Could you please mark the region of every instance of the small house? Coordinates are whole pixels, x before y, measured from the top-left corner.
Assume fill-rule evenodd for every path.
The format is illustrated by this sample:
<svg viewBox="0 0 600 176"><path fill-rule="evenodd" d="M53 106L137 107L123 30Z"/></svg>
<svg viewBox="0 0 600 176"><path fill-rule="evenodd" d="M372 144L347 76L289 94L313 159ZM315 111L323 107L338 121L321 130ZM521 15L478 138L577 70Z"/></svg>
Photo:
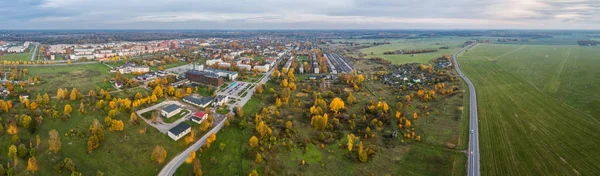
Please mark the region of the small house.
<svg viewBox="0 0 600 176"><path fill-rule="evenodd" d="M175 104L171 104L161 109L161 115L164 117L169 118L179 113L179 111L180 113L182 108L179 105Z"/></svg>
<svg viewBox="0 0 600 176"><path fill-rule="evenodd" d="M181 123L180 123L176 126L172 128L168 131L168 136L172 138L172 139L176 141L186 135L191 132L191 126L183 122Z"/></svg>
<svg viewBox="0 0 600 176"><path fill-rule="evenodd" d="M205 120L208 116L207 116L208 114L202 111L200 111L195 113L194 113L191 119L194 122L198 124L199 124L203 121L201 120Z"/></svg>

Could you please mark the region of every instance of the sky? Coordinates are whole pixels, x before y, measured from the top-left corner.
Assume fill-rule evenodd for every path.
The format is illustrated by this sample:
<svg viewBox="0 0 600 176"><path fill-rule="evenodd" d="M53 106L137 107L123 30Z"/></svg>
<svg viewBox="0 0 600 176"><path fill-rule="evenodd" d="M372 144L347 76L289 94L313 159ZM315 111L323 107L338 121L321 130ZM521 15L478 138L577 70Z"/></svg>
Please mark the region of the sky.
<svg viewBox="0 0 600 176"><path fill-rule="evenodd" d="M0 0L0 29L600 29L600 0Z"/></svg>

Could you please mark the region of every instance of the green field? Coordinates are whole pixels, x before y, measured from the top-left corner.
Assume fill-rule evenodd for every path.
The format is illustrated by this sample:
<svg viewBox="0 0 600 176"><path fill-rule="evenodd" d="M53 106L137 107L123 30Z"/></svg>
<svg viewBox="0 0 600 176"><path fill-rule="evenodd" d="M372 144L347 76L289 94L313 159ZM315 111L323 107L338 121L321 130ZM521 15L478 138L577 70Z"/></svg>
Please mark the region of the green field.
<svg viewBox="0 0 600 176"><path fill-rule="evenodd" d="M589 48L572 45L508 45L480 44L459 56L461 67L465 73L473 82L477 90L480 131L481 175L597 175L600 168L600 150L597 146L600 141L600 98L597 93L600 89L600 71L596 68L600 63L597 57L600 53L599 48Z"/></svg>
<svg viewBox="0 0 600 176"><path fill-rule="evenodd" d="M27 52L15 54L8 54L0 56L0 61L6 60L9 61L31 61L31 54L26 51Z"/></svg>
<svg viewBox="0 0 600 176"><path fill-rule="evenodd" d="M439 57L445 54L448 55L460 49L464 42L469 38L447 37L442 37L438 38L406 39L378 40L380 42L387 41L391 43L391 44L380 45L362 49L361 48L360 52L367 55L366 58L377 57L381 57L391 61L395 64L414 63L426 63L430 61L435 58ZM401 49L429 49L427 48L437 49L439 51L430 53L416 54L402 54L384 55L383 53L387 51L393 51ZM357 40L358 43L362 43L366 44L371 43L376 41L368 40ZM448 49L438 49L438 48L445 46L450 48Z"/></svg>
<svg viewBox="0 0 600 176"><path fill-rule="evenodd" d="M108 90L113 89L111 84L103 82L105 78L109 79L113 77L113 74L108 72L109 68L102 64L87 64L85 65L57 66L47 67L28 67L29 75L39 76L44 83L31 87L32 91L44 93L55 94L58 88L77 88L80 92L85 93L98 87Z"/></svg>

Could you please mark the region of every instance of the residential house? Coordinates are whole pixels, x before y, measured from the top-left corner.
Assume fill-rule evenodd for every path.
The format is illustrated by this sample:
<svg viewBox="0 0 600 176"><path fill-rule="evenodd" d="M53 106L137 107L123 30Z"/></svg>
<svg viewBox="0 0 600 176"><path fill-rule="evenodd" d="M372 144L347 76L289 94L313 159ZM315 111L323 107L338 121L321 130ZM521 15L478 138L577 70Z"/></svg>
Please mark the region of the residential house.
<svg viewBox="0 0 600 176"><path fill-rule="evenodd" d="M194 122L198 124L200 124L203 120L207 119L208 115L208 114L202 111L200 111L195 113L194 113L191 119Z"/></svg>
<svg viewBox="0 0 600 176"><path fill-rule="evenodd" d="M176 126L172 128L168 131L168 136L172 138L172 139L176 141L186 135L191 132L191 126L183 122L181 122Z"/></svg>
<svg viewBox="0 0 600 176"><path fill-rule="evenodd" d="M164 117L169 118L177 114L182 110L181 106L180 106L176 104L171 104L167 106L166 106L161 109L161 115Z"/></svg>

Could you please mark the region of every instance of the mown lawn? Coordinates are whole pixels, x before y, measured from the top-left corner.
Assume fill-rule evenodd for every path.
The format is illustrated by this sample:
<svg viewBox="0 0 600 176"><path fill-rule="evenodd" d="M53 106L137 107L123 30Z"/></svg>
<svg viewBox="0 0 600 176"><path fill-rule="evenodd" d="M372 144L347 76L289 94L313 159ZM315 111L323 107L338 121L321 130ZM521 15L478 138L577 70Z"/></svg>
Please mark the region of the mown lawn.
<svg viewBox="0 0 600 176"><path fill-rule="evenodd" d="M588 48L571 45L501 45L481 44L458 57L461 67L465 73L474 82L477 92L480 127L481 174L487 175L597 175L600 168L600 149L596 145L600 143L599 98L596 94L600 88L600 80L597 66L600 62L596 57L600 52L597 48Z"/></svg>

